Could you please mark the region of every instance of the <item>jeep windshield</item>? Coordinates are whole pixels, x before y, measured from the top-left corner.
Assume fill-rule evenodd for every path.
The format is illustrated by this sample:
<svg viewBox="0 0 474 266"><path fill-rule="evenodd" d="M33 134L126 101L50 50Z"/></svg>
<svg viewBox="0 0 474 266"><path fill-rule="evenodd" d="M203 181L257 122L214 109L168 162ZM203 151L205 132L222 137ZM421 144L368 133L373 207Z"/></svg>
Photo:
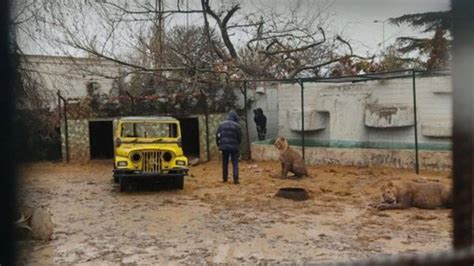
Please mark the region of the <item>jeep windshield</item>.
<svg viewBox="0 0 474 266"><path fill-rule="evenodd" d="M176 122L151 122L147 121L145 122L141 121L139 122L125 122L121 123L121 131L120 136L124 142L136 143L141 142L161 142L176 141L177 138L179 138L178 125Z"/></svg>

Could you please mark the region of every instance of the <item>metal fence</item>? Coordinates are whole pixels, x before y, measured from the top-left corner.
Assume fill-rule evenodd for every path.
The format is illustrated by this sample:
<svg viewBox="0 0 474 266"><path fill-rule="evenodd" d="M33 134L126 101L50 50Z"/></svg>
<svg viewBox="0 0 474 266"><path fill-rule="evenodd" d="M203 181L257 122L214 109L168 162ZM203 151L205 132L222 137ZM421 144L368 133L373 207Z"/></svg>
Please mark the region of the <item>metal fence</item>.
<svg viewBox="0 0 474 266"><path fill-rule="evenodd" d="M305 150L307 147L306 135L311 132L306 131L305 118L305 107L309 104L306 100L306 94L313 89L306 86L309 84L351 84L369 81L380 81L398 79L411 79L411 88L407 88L402 91L400 89L397 93L406 94L407 99L411 98L411 102L406 103L409 107L413 108L413 144L411 147L404 143L403 149L412 149L414 153L414 169L418 175L420 169L419 154L419 134L418 130L419 126L417 104L417 78L421 77L440 76L446 76L450 75L450 71L421 71L413 69L365 74L361 75L337 77L321 78L280 79L269 79L247 80L243 80L245 90L244 94L245 104L247 101L247 88L249 83L262 82L277 82L281 84L291 84L298 85L300 93L300 104L299 108L301 112L300 122L301 126L300 142L303 158L306 154ZM247 113L248 108L247 104L244 109L246 110L245 117L249 117ZM298 105L295 101L294 108Z"/></svg>

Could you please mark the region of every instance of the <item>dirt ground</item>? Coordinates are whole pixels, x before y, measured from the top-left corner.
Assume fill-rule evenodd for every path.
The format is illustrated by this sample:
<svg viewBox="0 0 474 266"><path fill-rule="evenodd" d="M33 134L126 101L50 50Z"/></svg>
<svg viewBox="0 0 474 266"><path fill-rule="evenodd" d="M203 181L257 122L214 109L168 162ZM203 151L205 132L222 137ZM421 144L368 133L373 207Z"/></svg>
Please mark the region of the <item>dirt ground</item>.
<svg viewBox="0 0 474 266"><path fill-rule="evenodd" d="M84 165L67 165L51 163L38 163L24 166L21 170L23 178L20 199L30 205L47 207L53 215L55 230L51 242L22 241L19 245L21 251L20 263L33 264L70 264L111 265L123 263L142 264L257 263L275 262L292 263L350 261L382 255L397 254L408 254L446 249L450 247L452 234L450 210L422 210L418 209L377 211L368 205L379 200L379 188L384 182L395 179L414 180L427 179L447 183L451 182L448 173L424 172L418 176L411 170L380 168L325 166L309 167L310 177L299 180L283 180L271 177L271 173L279 169L278 162L241 162L241 184L221 183L220 162L216 161L200 165L191 169L183 191L149 191L140 187L134 192L120 193L112 180L112 161L95 161ZM312 196L309 200L298 202L273 196L278 189L286 186L306 188Z"/></svg>

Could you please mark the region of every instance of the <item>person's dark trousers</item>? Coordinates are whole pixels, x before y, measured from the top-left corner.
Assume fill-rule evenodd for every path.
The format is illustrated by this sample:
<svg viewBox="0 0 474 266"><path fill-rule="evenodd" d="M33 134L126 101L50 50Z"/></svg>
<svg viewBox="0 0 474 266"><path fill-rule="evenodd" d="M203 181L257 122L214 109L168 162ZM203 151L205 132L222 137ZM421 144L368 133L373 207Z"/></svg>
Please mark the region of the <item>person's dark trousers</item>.
<svg viewBox="0 0 474 266"><path fill-rule="evenodd" d="M266 130L266 128L262 128L258 126L257 127L258 138L260 141L265 140Z"/></svg>
<svg viewBox="0 0 474 266"><path fill-rule="evenodd" d="M258 131L258 137L259 141L265 140L265 132L263 131Z"/></svg>
<svg viewBox="0 0 474 266"><path fill-rule="evenodd" d="M229 157L231 158L233 169L233 179L234 183L239 181L239 171L238 166L239 152L236 152L222 151L223 172L223 181L227 183L228 177L228 167Z"/></svg>

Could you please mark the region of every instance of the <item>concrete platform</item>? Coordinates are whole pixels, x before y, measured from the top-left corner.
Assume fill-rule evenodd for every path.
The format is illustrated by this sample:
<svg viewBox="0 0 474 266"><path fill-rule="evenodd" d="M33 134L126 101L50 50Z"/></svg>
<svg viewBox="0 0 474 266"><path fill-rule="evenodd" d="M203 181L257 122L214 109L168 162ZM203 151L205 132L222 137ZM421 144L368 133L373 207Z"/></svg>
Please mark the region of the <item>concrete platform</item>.
<svg viewBox="0 0 474 266"><path fill-rule="evenodd" d="M386 105L368 105L365 110L365 124L367 127L382 128L405 127L414 125L414 114L413 108L408 106Z"/></svg>
<svg viewBox="0 0 474 266"><path fill-rule="evenodd" d="M436 121L431 121L423 122L422 127L422 132L423 136L432 137L452 137L452 122L448 120L434 120Z"/></svg>
<svg viewBox="0 0 474 266"><path fill-rule="evenodd" d="M326 128L329 120L329 113L325 111L319 111L315 108L305 107L304 110L304 123L305 131L312 131L321 130ZM288 120L289 126L292 131L297 131L302 132L301 113L301 108L293 108L288 110Z"/></svg>

